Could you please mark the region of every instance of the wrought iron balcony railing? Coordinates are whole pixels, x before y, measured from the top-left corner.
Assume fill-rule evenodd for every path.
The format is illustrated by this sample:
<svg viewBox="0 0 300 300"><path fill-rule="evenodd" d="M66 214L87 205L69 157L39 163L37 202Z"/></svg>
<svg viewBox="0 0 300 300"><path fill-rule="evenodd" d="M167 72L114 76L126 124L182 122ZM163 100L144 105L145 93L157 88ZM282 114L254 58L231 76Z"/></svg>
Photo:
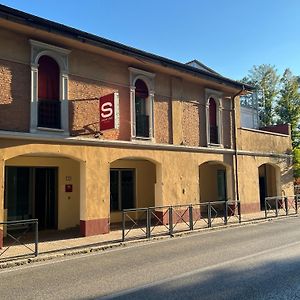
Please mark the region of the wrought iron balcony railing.
<svg viewBox="0 0 300 300"><path fill-rule="evenodd" d="M58 100L39 100L38 103L38 127L52 128L57 129L61 129L61 102Z"/></svg>
<svg viewBox="0 0 300 300"><path fill-rule="evenodd" d="M149 116L147 115L136 115L136 136L139 137L144 137L148 138L149 136Z"/></svg>

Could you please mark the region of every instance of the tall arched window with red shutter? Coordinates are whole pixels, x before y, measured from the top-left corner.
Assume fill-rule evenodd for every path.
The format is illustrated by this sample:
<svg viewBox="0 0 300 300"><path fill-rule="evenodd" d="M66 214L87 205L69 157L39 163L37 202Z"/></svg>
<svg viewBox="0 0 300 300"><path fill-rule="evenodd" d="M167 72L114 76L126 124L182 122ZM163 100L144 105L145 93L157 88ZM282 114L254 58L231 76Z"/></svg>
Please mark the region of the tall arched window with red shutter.
<svg viewBox="0 0 300 300"><path fill-rule="evenodd" d="M143 80L139 79L135 81L135 107L136 129L136 136L139 137L144 137L149 138L149 114L147 110L148 105L147 104L149 93L147 86Z"/></svg>
<svg viewBox="0 0 300 300"><path fill-rule="evenodd" d="M60 71L59 66L55 60L49 56L43 55L45 56L41 56L38 62L39 67L38 68L38 127L50 128L61 129L61 113L60 90Z"/></svg>
<svg viewBox="0 0 300 300"><path fill-rule="evenodd" d="M218 144L219 142L218 132L217 117L217 107L215 99L211 97L209 100L209 119L210 139L210 143L214 144Z"/></svg>

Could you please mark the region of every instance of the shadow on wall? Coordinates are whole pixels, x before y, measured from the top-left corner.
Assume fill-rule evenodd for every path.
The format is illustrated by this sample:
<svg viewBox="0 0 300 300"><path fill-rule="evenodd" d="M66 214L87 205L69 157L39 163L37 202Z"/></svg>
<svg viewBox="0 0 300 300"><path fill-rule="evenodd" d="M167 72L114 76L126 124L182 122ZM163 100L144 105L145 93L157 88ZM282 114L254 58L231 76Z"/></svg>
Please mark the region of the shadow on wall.
<svg viewBox="0 0 300 300"><path fill-rule="evenodd" d="M0 68L1 87L0 90L0 130L29 132L30 124L30 101L31 97L30 82L30 66L21 64L3 61L1 61Z"/></svg>
<svg viewBox="0 0 300 300"><path fill-rule="evenodd" d="M282 186L292 185L291 186L293 190L294 177L293 170L293 159L292 157L289 159L281 159L281 162L285 163L285 166L282 172L281 171L281 176ZM286 153L290 155L291 155L291 151L288 149Z"/></svg>
<svg viewBox="0 0 300 300"><path fill-rule="evenodd" d="M85 99L77 99L69 100L69 114L70 134L73 136L84 135L97 137L100 133L99 105L99 98L87 98Z"/></svg>
<svg viewBox="0 0 300 300"><path fill-rule="evenodd" d="M151 299L155 300L160 299L236 299L298 299L299 293L300 263L299 256L288 259L288 256L284 261L278 260L270 260L258 266L249 265L249 261L243 261L227 265L223 267L209 269L204 272L198 271L193 272L187 276L172 280L135 291L124 293L120 296L113 297L113 299Z"/></svg>

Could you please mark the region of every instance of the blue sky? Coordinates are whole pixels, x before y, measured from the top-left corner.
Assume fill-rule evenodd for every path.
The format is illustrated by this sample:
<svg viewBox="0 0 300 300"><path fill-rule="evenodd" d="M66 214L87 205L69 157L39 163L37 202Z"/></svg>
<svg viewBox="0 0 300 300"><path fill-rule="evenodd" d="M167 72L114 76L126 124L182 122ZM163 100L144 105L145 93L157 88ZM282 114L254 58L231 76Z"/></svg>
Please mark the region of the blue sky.
<svg viewBox="0 0 300 300"><path fill-rule="evenodd" d="M86 31L124 44L178 61L186 62L196 58L223 75L235 79L240 79L246 75L253 65L266 64L275 65L280 74L286 68L290 68L295 75L300 75L300 0L294 0L207 0L88 0L82 1L72 0L5 0L2 4Z"/></svg>

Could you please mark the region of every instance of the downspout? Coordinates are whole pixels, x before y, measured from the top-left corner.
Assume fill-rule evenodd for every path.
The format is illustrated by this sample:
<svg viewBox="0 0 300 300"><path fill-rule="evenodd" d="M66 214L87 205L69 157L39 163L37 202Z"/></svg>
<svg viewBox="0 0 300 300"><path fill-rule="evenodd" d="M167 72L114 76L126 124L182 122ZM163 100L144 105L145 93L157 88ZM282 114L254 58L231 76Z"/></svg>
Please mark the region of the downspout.
<svg viewBox="0 0 300 300"><path fill-rule="evenodd" d="M236 200L239 201L239 188L238 171L238 156L237 149L237 124L236 120L237 116L236 107L236 100L235 98L241 94L245 89L244 85L243 84L243 88L237 93L232 97L233 102L234 118L234 148L235 166L235 177L236 195Z"/></svg>

